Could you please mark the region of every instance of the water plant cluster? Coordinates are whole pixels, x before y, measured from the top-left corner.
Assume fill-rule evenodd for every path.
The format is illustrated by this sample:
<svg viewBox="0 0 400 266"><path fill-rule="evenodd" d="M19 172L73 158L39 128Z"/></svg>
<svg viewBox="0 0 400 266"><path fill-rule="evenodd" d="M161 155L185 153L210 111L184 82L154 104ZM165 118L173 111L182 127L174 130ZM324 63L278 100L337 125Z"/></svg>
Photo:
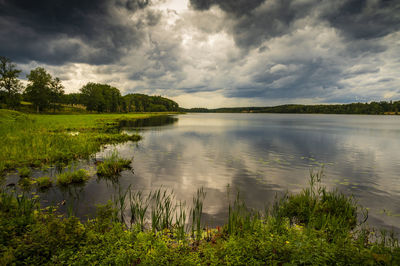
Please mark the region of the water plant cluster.
<svg viewBox="0 0 400 266"><path fill-rule="evenodd" d="M72 184L84 183L85 182L90 179L90 175L87 170L82 169L78 169L80 170L70 172L68 171L61 173L57 176L57 184L61 186L66 186Z"/></svg>
<svg viewBox="0 0 400 266"><path fill-rule="evenodd" d="M209 265L223 264L254 265L266 264L279 265L287 264L318 265L332 264L347 265L398 265L400 261L400 250L398 239L392 234L382 231L380 232L364 226L365 214L352 198L345 197L339 191L329 191L319 183L321 175L312 173L309 187L297 194L289 194L276 200L275 204L262 212L248 208L239 193L230 201L225 225L215 228L206 228L201 222L203 203L206 194L200 189L193 198L192 206L187 210L186 203L176 200L172 192L162 189L146 193L130 189L121 189L119 195L104 205L99 205L94 219L82 221L73 216L66 217L60 214L55 207L41 208L38 202L38 196L27 193L21 193L4 188L0 193L0 264L27 264L31 265L60 264L164 265L169 264L192 265L204 264Z"/></svg>
<svg viewBox="0 0 400 266"><path fill-rule="evenodd" d="M113 151L110 156L106 157L104 161L98 163L97 168L97 175L103 177L114 177L118 175L119 173L125 169L130 169L131 160L127 159L121 158L116 151Z"/></svg>

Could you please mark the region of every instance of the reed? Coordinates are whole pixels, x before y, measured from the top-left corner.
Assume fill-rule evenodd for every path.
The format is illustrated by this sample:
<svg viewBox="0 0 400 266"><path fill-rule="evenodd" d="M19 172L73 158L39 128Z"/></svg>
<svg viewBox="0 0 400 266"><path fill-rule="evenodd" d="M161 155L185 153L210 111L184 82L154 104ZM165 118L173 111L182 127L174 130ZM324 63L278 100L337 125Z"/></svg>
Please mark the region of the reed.
<svg viewBox="0 0 400 266"><path fill-rule="evenodd" d="M118 195L114 196L114 205L116 208L118 212L119 221L123 224L126 225L125 220L125 212L127 204L127 199L126 201L127 196L130 191L131 186L127 186L129 187L124 191L122 190L120 186L118 188Z"/></svg>
<svg viewBox="0 0 400 266"><path fill-rule="evenodd" d="M172 229L173 221L174 214L176 207L173 203L174 197L174 193L171 191L159 189L151 193L151 198L152 202L151 207L151 224L153 232L160 231L167 229Z"/></svg>
<svg viewBox="0 0 400 266"><path fill-rule="evenodd" d="M242 235L246 232L251 232L256 231L257 227L259 224L261 217L260 212L250 209L246 206L245 202L241 197L240 192L238 191L235 199L232 205L228 197L229 202L228 211L228 222L225 227L228 234L232 235L236 234L238 235Z"/></svg>
<svg viewBox="0 0 400 266"><path fill-rule="evenodd" d="M206 194L204 191L203 187L199 189L198 189L196 194L193 198L193 206L190 211L192 219L191 229L192 237L198 241L201 239L202 233L201 220L203 207L203 203L206 196Z"/></svg>
<svg viewBox="0 0 400 266"><path fill-rule="evenodd" d="M174 225L176 232L177 239L182 241L186 240L186 231L185 227L186 223L186 204L185 202L179 201L179 202L177 205L177 211L175 214L175 225Z"/></svg>
<svg viewBox="0 0 400 266"><path fill-rule="evenodd" d="M151 192L147 197L143 195L142 191L131 191L130 189L129 193L129 197L131 213L131 221L130 219L131 226L133 225L137 225L140 230L143 231L145 230L145 220L147 211L150 205L151 197Z"/></svg>

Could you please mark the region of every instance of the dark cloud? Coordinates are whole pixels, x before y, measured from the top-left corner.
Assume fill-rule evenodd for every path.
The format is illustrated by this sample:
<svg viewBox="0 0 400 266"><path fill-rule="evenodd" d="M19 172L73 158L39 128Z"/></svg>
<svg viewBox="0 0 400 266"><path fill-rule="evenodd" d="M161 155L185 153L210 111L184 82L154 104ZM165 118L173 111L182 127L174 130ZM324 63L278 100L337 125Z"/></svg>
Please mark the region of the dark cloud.
<svg viewBox="0 0 400 266"><path fill-rule="evenodd" d="M191 6L198 10L208 10L211 6L216 5L220 7L223 10L227 12L232 13L236 15L240 15L247 14L251 11L256 8L266 0L233 0L235 1L229 0L190 0L190 2Z"/></svg>
<svg viewBox="0 0 400 266"><path fill-rule="evenodd" d="M230 31L234 38L237 45L243 48L251 48L258 47L262 42L271 38L287 34L297 29L293 24L298 20L307 17L316 17L319 23L328 23L333 27L339 30L345 37L353 39L370 39L384 36L400 29L400 2L391 0L379 0L375 1L359 0L347 0L326 2L318 0L305 1L293 0L270 0L236 1L226 0L222 1L210 0L190 0L192 8L199 10L207 10L214 5L218 6L232 18L233 23Z"/></svg>
<svg viewBox="0 0 400 266"><path fill-rule="evenodd" d="M299 62L291 62L292 70L283 70L275 72L261 70L257 73L253 73L251 85L243 87L232 88L226 92L226 97L265 98L283 99L298 98L311 98L317 95L320 97L327 97L335 90L342 89L340 82L340 78L343 74L342 70L336 65L329 61L319 60L314 60Z"/></svg>
<svg viewBox="0 0 400 266"><path fill-rule="evenodd" d="M0 5L0 27L2 31L0 38L0 54L5 55L18 62L34 60L50 64L61 64L67 62L84 62L94 64L100 64L112 62L122 56L132 47L137 47L141 44L141 40L144 36L143 29L145 25L153 25L157 23L158 17L153 13L149 12L146 17L136 20L131 19L132 14L148 5L148 0L101 0L97 1L85 0L72 0L68 1L58 0L43 0L35 1L13 0L1 0Z"/></svg>
<svg viewBox="0 0 400 266"><path fill-rule="evenodd" d="M344 1L340 1L343 3L337 8L333 8L327 11L321 18L330 22L332 26L338 29L347 37L357 39L368 39L381 37L391 33L400 29L400 2L393 0L380 0L376 1L358 0L348 0Z"/></svg>

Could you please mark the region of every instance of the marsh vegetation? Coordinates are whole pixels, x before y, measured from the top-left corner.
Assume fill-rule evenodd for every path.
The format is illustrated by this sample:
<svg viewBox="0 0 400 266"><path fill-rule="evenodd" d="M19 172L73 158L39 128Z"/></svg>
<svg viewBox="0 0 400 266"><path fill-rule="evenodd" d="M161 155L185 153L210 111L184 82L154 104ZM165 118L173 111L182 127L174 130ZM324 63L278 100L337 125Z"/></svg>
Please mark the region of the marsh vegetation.
<svg viewBox="0 0 400 266"><path fill-rule="evenodd" d="M2 152L0 155L0 171L11 170L18 167L22 175L26 174L30 171L28 167L38 167L57 164L66 165L70 162L79 159L86 159L100 150L103 145L127 142L140 140L140 136L136 134L128 135L120 132L119 127L120 121L134 120L153 116L157 114L111 114L61 115L30 115L14 111L0 109L0 144L2 148Z"/></svg>
<svg viewBox="0 0 400 266"><path fill-rule="evenodd" d="M336 191L327 191L318 178L319 174L311 173L310 186L298 194L291 194L277 200L272 207L261 212L247 207L238 193L233 201L229 201L229 215L224 226L215 228L208 228L201 224L202 206L206 195L201 188L193 198L193 204L189 210L184 203L177 201L171 191L160 189L150 192L146 195L139 191L133 192L130 188L120 191L120 198L98 206L96 218L80 221L73 216L61 216L55 207L41 208L38 202L38 196L4 189L0 193L0 245L1 251L0 264L22 263L32 265L55 264L183 264L187 265L210 264L339 264L348 265L385 264L392 265L400 263L400 247L396 237L385 231L375 231L363 225L364 215L353 199L347 197ZM126 211L128 201L130 210Z"/></svg>

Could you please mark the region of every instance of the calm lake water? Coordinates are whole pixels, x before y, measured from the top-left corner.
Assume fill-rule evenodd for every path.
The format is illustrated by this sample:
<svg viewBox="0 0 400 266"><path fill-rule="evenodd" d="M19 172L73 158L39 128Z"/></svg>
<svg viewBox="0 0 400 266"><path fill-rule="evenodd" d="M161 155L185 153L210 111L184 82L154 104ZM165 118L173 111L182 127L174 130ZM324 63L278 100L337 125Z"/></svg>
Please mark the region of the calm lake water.
<svg viewBox="0 0 400 266"><path fill-rule="evenodd" d="M116 146L110 146L103 152L97 154L95 158L100 159L115 148L122 157L133 158L133 171L124 171L118 183L93 178L83 187L71 187L66 190L54 188L42 195L49 204L57 203L65 199L70 202L78 216L93 215L95 204L104 203L120 190L126 189L130 184L134 190L150 191L161 187L174 190L177 199L184 200L190 205L193 196L198 188L204 187L207 195L204 205L205 223L211 226L223 224L227 215L227 185L232 190L239 190L249 206L261 209L272 203L276 194L281 195L286 191L297 192L308 185L310 169L319 170L323 165L325 176L323 183L330 188L335 188L349 195L353 195L361 205L369 209L368 224L400 231L400 117L394 116L324 115L280 114L188 114L161 119L141 121L139 130L144 139L137 143L128 143ZM139 129L125 128L125 132L135 132ZM93 163L83 165L88 169L93 169Z"/></svg>

